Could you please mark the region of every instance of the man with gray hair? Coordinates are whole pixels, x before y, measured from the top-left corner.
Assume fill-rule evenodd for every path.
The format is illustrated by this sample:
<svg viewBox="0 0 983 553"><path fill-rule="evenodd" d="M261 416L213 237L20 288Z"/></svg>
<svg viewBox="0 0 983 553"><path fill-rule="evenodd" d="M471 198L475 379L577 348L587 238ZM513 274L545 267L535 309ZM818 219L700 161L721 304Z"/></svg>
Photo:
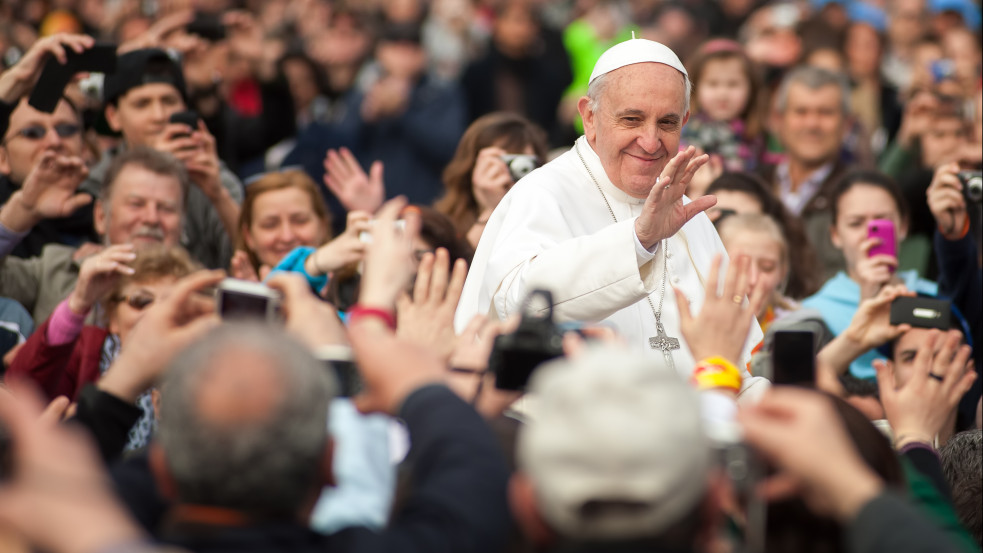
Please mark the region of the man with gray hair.
<svg viewBox="0 0 983 553"><path fill-rule="evenodd" d="M670 48L650 40L632 39L613 46L600 57L591 75L587 94L578 104L586 132L568 152L526 176L507 193L486 224L469 272L454 322L459 332L477 313L503 320L519 312L530 290L545 289L552 291L554 316L561 321L602 322L617 329L630 346L639 350L656 365L669 367L687 378L695 362L679 329L679 314L673 289L680 291L694 310L699 310L705 296L703 288L714 254L727 255L705 212L716 202L712 195L690 201L683 196L688 182L709 156L696 156L693 148L678 152L681 130L689 118L690 83L684 66ZM745 367L752 349L761 339L760 329L753 325L738 366ZM745 390L761 381L744 372ZM743 302L746 291L741 289L732 301Z"/></svg>
<svg viewBox="0 0 983 553"><path fill-rule="evenodd" d="M849 169L840 157L842 145L847 133L850 110L850 95L845 76L815 67L803 66L795 69L786 76L778 90L776 105L779 116L778 134L787 157L779 165L763 165L759 171L789 211L802 219L808 236L824 269L824 281L845 268L845 262L841 253L830 240L831 215L830 196L834 184Z"/></svg>
<svg viewBox="0 0 983 553"><path fill-rule="evenodd" d="M44 321L75 287L84 253L78 248L57 244L47 244L40 256L24 259L8 255L10 248L38 222L70 210L87 196L76 192L78 184L86 174L84 165L79 158L46 154L27 178L24 185L0 211L0 226L9 240L6 248L0 247L0 295L17 300L29 311L37 322ZM168 154L147 148L135 148L114 160L102 183L94 208L94 228L107 245L131 244L137 248L147 245L175 246L179 244L185 204L190 182L183 165Z"/></svg>
<svg viewBox="0 0 983 553"><path fill-rule="evenodd" d="M377 365L364 364L360 369L368 390L362 398L374 394L394 401L385 411L404 420L412 445L405 464L412 490L393 512L385 531L353 526L327 536L311 530L307 521L324 487L335 484L332 470L334 443L326 434L329 406L338 388L328 369L305 346L282 331L260 324L224 324L198 340L175 358L163 379L159 439L149 450L149 463L162 493L171 504L160 540L196 552L332 552L471 551L477 553L497 553L504 545L509 525L506 497L507 467L493 435L475 411L441 384L420 384L419 370L411 360L402 359L397 375L379 379ZM300 304L286 302L295 311ZM145 506L129 503L137 511Z"/></svg>

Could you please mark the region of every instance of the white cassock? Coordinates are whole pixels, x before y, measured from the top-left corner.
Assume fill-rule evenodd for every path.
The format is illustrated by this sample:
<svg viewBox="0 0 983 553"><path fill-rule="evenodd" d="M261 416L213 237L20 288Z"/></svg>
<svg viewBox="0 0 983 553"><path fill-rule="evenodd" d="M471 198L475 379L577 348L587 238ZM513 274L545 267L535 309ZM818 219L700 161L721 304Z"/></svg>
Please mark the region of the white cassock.
<svg viewBox="0 0 983 553"><path fill-rule="evenodd" d="M494 211L482 235L467 278L455 318L455 326L459 333L476 314L485 314L494 319L504 319L519 312L529 291L541 288L552 291L555 321L580 321L610 325L633 347L650 356L654 364L667 364L662 351L650 348L648 339L657 335L655 314L646 297L658 308L663 282L663 253L659 245L653 254L642 249L634 233L634 223L645 201L631 197L609 182L600 160L583 136L571 150L523 178L506 195ZM686 379L696 364L679 330L679 315L672 287L682 290L694 314L701 309L704 298L704 284L714 253L727 254L710 220L701 212L668 240L668 267L661 319L668 336L678 338L682 347L671 352L676 370ZM745 368L752 348L762 339L761 330L755 322L745 344L740 367L745 374L742 396L751 387L758 388L753 395L767 386L765 379L750 377ZM618 222L614 220L599 190L599 185ZM583 163L598 180L596 185Z"/></svg>

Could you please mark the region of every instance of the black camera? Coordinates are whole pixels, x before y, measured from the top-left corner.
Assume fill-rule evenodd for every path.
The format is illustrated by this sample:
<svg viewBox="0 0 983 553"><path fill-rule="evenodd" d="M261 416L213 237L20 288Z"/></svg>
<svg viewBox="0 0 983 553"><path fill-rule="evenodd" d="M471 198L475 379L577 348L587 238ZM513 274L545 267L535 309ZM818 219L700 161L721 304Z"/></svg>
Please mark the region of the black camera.
<svg viewBox="0 0 983 553"><path fill-rule="evenodd" d="M536 367L545 362L563 356L562 333L553 321L553 309L552 294L545 290L534 290L529 295L523 305L520 322L516 331L510 334L497 336L489 360L489 369L496 377L496 387L505 390L523 390ZM545 303L545 307L536 307Z"/></svg>
<svg viewBox="0 0 983 553"><path fill-rule="evenodd" d="M958 177L963 186L964 195L967 201L973 203L980 203L983 198L983 171L977 170L972 171L962 171L958 173Z"/></svg>
<svg viewBox="0 0 983 553"><path fill-rule="evenodd" d="M509 169L510 174L514 182L516 182L541 165L538 159L535 155L521 154L508 154L501 156L502 161L506 164Z"/></svg>

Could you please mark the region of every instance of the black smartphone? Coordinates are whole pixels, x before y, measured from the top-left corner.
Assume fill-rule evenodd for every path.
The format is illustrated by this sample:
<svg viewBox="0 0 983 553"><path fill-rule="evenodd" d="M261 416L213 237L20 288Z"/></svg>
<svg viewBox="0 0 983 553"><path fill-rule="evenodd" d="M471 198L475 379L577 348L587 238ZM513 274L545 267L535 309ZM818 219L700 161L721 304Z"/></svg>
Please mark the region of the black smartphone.
<svg viewBox="0 0 983 553"><path fill-rule="evenodd" d="M890 312L890 321L891 325L908 324L914 327L925 328L934 328L944 330L950 329L951 321L951 301L933 298L901 296L892 301Z"/></svg>
<svg viewBox="0 0 983 553"><path fill-rule="evenodd" d="M84 72L115 73L117 64L116 44L98 43L78 54L73 50L66 48L66 62L63 64L53 57L48 59L28 100L30 105L39 111L47 113L52 113L63 95L66 86L77 73Z"/></svg>
<svg viewBox="0 0 983 553"><path fill-rule="evenodd" d="M811 331L793 331L776 331L773 337L771 354L772 372L772 383L783 385L796 385L810 387L814 386L815 380L816 357L815 346L815 334Z"/></svg>
<svg viewBox="0 0 983 553"><path fill-rule="evenodd" d="M214 42L226 39L226 29L219 16L205 13L196 13L195 18L186 26L186 30L189 34L193 34L210 41Z"/></svg>
<svg viewBox="0 0 983 553"><path fill-rule="evenodd" d="M183 124L188 126L193 130L198 128L199 115L193 110L174 112L169 118L169 122L173 124ZM180 133L174 135L174 138L186 138L190 136L190 133Z"/></svg>

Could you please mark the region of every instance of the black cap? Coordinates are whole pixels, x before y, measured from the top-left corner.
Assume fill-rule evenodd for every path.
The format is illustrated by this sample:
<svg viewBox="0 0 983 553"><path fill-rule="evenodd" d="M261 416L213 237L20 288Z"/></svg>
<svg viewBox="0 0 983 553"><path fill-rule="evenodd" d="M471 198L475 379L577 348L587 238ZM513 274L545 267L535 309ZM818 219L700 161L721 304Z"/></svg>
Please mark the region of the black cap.
<svg viewBox="0 0 983 553"><path fill-rule="evenodd" d="M188 104L187 90L181 66L164 50L152 48L132 51L118 56L117 63L117 69L115 73L106 75L103 87L103 99L106 104L115 103L119 98L130 90L148 84L159 83L170 84L176 88L184 101Z"/></svg>

